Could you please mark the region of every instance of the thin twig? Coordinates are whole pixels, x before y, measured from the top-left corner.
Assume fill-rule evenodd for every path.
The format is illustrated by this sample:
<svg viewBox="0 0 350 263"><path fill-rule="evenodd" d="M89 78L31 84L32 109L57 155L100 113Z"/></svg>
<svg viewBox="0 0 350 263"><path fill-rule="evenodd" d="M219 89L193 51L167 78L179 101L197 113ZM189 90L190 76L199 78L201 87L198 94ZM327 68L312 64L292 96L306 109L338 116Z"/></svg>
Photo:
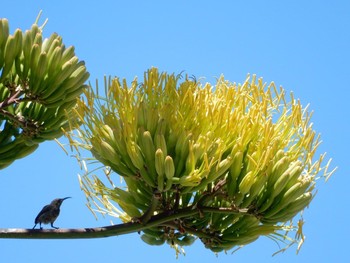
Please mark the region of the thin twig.
<svg viewBox="0 0 350 263"><path fill-rule="evenodd" d="M5 110L1 109L0 110L0 115L5 116L19 127L23 129L23 131L22 133L32 134L36 134L38 129L39 129L40 125L37 124L37 123L27 119L22 116L18 116L11 113Z"/></svg>
<svg viewBox="0 0 350 263"><path fill-rule="evenodd" d="M21 102L20 101L20 97L25 93L21 90L18 90L9 97L2 102L0 102L0 109L7 107L12 104L17 103Z"/></svg>

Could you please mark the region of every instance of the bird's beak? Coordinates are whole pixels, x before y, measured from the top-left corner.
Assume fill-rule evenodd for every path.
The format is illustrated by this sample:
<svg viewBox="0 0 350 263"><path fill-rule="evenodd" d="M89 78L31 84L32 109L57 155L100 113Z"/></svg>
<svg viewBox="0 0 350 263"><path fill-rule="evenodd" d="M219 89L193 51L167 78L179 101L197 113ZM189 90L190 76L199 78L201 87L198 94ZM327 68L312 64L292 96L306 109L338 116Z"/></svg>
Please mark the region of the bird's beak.
<svg viewBox="0 0 350 263"><path fill-rule="evenodd" d="M72 197L64 197L66 198L62 198L62 201L67 199Z"/></svg>

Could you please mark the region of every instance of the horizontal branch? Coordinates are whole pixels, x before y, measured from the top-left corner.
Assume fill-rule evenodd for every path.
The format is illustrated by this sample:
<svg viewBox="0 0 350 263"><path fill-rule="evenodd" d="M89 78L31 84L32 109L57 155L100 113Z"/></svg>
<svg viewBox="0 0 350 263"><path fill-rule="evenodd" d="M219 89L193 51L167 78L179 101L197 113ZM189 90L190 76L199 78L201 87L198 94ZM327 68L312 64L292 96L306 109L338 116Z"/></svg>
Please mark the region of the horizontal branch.
<svg viewBox="0 0 350 263"><path fill-rule="evenodd" d="M148 228L158 226L170 226L174 227L177 225L172 223L174 220L193 216L202 214L203 213L224 213L228 214L232 213L236 214L240 213L243 214L247 214L246 209L241 209L206 207L197 208L196 206L192 206L185 208L170 212L169 211L152 216L148 221L143 223L141 219L134 222L124 223L116 225L110 226L90 228L64 229L32 229L4 228L0 229L0 238L32 239L76 239L95 238L99 238L122 235L141 231ZM198 234L185 229L195 235L200 236Z"/></svg>
<svg viewBox="0 0 350 263"><path fill-rule="evenodd" d="M186 217L193 216L199 213L198 209L191 207L179 210L173 213L162 213L151 217L149 221L145 224L138 222L134 222L126 223L110 226L91 228L63 229L21 229L13 228L3 229L5 228L0 229L0 238L32 239L73 239L94 238L98 238L114 236L126 234L141 231L148 228L161 225L164 223L180 218Z"/></svg>

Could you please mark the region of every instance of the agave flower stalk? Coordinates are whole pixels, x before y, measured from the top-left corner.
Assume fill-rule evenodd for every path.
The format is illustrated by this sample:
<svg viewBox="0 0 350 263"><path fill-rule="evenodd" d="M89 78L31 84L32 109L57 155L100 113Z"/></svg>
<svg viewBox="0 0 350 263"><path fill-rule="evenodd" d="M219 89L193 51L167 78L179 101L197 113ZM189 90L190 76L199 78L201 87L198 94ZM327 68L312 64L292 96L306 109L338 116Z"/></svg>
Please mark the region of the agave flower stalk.
<svg viewBox="0 0 350 263"><path fill-rule="evenodd" d="M329 162L323 167L324 155L314 158L321 139L312 128L311 113L293 95L287 96L284 90L276 87L274 83L268 85L254 75L247 77L243 84L232 83L220 77L214 87L210 83L202 84L193 79L160 72L154 67L145 73L143 82L134 81L129 84L116 78L105 79L105 99L99 95L97 82L95 93L92 87L85 92L85 98L80 100L75 111L77 118L72 118L70 129L78 131L67 134L72 146L91 151L93 158L103 164L104 173L86 168L86 174L80 177L81 186L88 198L90 207L95 204L96 208L91 210L118 217L124 222L137 221L143 224L158 214L173 214L182 209L192 209L199 212L143 230L142 238L147 244L158 245L166 242L177 249L185 245L191 245L197 236L207 248L215 252L224 251L250 243L262 236L269 236L275 239L301 243L303 237L301 223L293 224L293 218L309 205L315 194L315 182L318 177L328 178L333 172L328 172ZM295 239L289 236L291 230L298 231Z"/></svg>
<svg viewBox="0 0 350 263"><path fill-rule="evenodd" d="M76 104L76 100L87 86L85 82L89 76L85 66L85 62L78 59L73 46L66 47L61 36L55 33L45 39L43 35L43 28L45 24L39 27L37 23L40 17L41 11L31 28L25 31L18 29L11 36L8 20L4 18L0 19L0 169L7 167L16 160L24 157L36 150L41 142L58 138L63 135L62 128L68 130L67 115Z"/></svg>

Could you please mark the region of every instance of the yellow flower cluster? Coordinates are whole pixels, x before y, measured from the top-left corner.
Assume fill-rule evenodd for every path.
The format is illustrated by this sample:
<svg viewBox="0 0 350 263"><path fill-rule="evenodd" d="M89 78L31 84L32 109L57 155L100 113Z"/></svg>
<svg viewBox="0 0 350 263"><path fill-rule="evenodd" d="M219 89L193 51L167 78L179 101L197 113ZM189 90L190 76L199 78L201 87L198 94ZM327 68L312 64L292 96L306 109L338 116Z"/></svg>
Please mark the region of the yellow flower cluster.
<svg viewBox="0 0 350 263"><path fill-rule="evenodd" d="M204 85L194 79L158 72L155 67L146 72L142 84L135 79L129 86L125 79L121 82L118 78L105 80L105 99L90 90L86 92L86 100L81 100L76 111L79 121L71 123L72 128L78 128L78 133L70 136L71 144L90 150L94 157L110 170L120 175L124 179L118 188L115 178L106 172L111 187L107 186L101 177L89 171L81 179L82 188L100 212L120 217L125 223L150 212L149 207L153 204L152 216L189 208L198 209L199 213L171 222L148 229L144 232L142 240L150 244L162 244L167 241L173 246L190 244L194 241L193 236L198 236L207 248L217 252L252 242L262 235L272 235L283 229L295 229L284 224L305 208L312 200L316 176L322 172L325 178L333 172L327 172L328 164L322 168L323 154L314 162L314 156L320 141L310 122L311 114L291 95L287 100L285 91L272 83L268 85L254 76L248 76L243 84L231 83L220 77L214 87L208 83ZM155 194L160 198L159 202L153 203Z"/></svg>

